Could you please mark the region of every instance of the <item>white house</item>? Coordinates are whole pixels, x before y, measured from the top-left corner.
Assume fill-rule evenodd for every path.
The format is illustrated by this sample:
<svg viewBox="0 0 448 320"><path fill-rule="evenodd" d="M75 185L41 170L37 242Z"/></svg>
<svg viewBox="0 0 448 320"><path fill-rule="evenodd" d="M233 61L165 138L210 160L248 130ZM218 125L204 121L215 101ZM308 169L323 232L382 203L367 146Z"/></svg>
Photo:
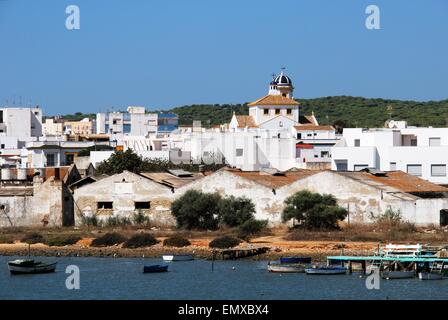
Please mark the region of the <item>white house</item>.
<svg viewBox="0 0 448 320"><path fill-rule="evenodd" d="M357 171L368 167L384 171L392 171L399 170L438 184L448 184L447 170L448 160L448 128L422 128L401 126L394 128L371 129L353 128L344 129L343 138L331 149L332 159L332 169L339 171Z"/></svg>

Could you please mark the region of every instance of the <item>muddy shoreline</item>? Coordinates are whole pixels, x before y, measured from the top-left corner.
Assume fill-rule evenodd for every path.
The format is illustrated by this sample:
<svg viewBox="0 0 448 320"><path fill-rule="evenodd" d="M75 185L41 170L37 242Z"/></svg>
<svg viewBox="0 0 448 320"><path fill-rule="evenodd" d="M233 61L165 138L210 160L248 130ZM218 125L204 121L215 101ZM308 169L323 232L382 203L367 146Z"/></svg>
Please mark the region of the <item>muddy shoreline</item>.
<svg viewBox="0 0 448 320"><path fill-rule="evenodd" d="M161 258L162 255L171 253L178 254L193 254L196 258L209 260L212 259L213 250L207 247L197 246L192 246L181 248L166 247L159 245L143 248L130 249L119 246L103 247L95 247L75 245L60 247L52 247L42 244L31 245L31 256L61 257L101 257L120 258L124 257L135 258ZM306 246L303 248L283 248L276 246L275 247L269 246L270 250L266 253L241 259L258 260L275 260L281 257L288 256L310 256L315 261L325 261L327 256L332 255L338 255L342 253L341 249L310 248ZM15 243L13 244L0 244L0 256L28 256L28 245L23 243ZM344 250L344 254L350 255L363 254L359 250ZM246 246L240 248L249 248Z"/></svg>

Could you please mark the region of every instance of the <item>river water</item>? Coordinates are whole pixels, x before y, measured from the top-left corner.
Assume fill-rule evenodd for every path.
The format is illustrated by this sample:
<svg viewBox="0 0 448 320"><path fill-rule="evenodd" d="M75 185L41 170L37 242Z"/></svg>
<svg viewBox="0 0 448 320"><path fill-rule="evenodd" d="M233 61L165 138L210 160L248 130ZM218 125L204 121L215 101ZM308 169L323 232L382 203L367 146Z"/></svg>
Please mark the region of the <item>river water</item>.
<svg viewBox="0 0 448 320"><path fill-rule="evenodd" d="M266 269L267 261L238 260L234 261L215 261L213 271L211 261L198 260L182 262L171 262L167 273L142 274L143 264L161 263L161 259L68 257L53 258L43 257L38 259L44 261L59 261L55 273L32 275L10 275L7 266L7 262L17 257L0 257L0 299L164 299L291 299L295 300L316 299L448 299L448 279L440 281L421 281L417 279L381 280L379 290L366 289L365 278L359 274L324 276L314 276L303 274L283 274L269 273ZM80 271L80 290L67 290L66 280L69 275L64 272L69 265L77 265Z"/></svg>

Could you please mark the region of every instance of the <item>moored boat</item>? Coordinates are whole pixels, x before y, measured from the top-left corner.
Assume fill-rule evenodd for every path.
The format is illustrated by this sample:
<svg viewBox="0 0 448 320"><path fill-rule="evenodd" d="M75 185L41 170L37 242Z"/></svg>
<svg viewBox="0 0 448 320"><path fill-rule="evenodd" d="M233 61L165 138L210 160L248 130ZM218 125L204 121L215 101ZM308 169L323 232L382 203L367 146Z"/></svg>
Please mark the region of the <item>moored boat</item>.
<svg viewBox="0 0 448 320"><path fill-rule="evenodd" d="M418 274L420 280L442 280L443 278L443 274L439 272L420 272L419 275Z"/></svg>
<svg viewBox="0 0 448 320"><path fill-rule="evenodd" d="M415 272L413 271L406 271L402 270L404 271L383 271L381 275L382 278L385 279L405 279L414 278L415 274Z"/></svg>
<svg viewBox="0 0 448 320"><path fill-rule="evenodd" d="M269 263L267 268L269 272L284 273L301 273L305 272L305 270L306 266L302 264L283 264L276 262L273 262Z"/></svg>
<svg viewBox="0 0 448 320"><path fill-rule="evenodd" d="M162 257L164 261L189 261L194 260L194 259L193 255L189 254L166 254L168 255L163 255Z"/></svg>
<svg viewBox="0 0 448 320"><path fill-rule="evenodd" d="M48 273L55 272L57 262L53 263L45 263L37 261L30 259L18 259L8 262L8 267L11 274L29 274Z"/></svg>
<svg viewBox="0 0 448 320"><path fill-rule="evenodd" d="M348 269L342 266L313 266L313 267L305 269L305 273L311 275L334 275L345 274L347 270Z"/></svg>
<svg viewBox="0 0 448 320"><path fill-rule="evenodd" d="M167 272L168 270L168 265L151 265L147 266L144 266L143 269L143 273L152 273Z"/></svg>
<svg viewBox="0 0 448 320"><path fill-rule="evenodd" d="M302 263L307 264L311 263L311 257L281 257L280 259L280 263L285 264L293 264Z"/></svg>

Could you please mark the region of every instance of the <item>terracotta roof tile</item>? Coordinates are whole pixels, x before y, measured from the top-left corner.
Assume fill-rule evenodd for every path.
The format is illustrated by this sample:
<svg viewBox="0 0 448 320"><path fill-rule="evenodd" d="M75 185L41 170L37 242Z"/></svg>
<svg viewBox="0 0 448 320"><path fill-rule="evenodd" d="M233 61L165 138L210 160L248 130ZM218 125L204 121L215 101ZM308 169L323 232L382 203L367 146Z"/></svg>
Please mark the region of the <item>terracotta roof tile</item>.
<svg viewBox="0 0 448 320"><path fill-rule="evenodd" d="M330 125L321 125L305 124L301 124L303 125L298 125L293 127L298 131L302 130L307 131L329 131L336 130Z"/></svg>
<svg viewBox="0 0 448 320"><path fill-rule="evenodd" d="M235 115L238 124L238 128L246 128L244 127L254 128L258 127L255 122L254 118L252 116L246 115Z"/></svg>
<svg viewBox="0 0 448 320"><path fill-rule="evenodd" d="M276 189L293 183L298 180L303 179L310 176L320 172L321 171L315 170L298 169L294 171L288 171L283 174L285 175L270 175L262 172L256 171L243 171L232 169L224 169L235 175L254 182L269 188Z"/></svg>
<svg viewBox="0 0 448 320"><path fill-rule="evenodd" d="M342 174L348 175L354 178L368 179L399 190L406 193L420 193L437 192L435 193L444 192L448 192L448 188L441 186L419 178L401 171L391 171L385 173L385 176L377 176L367 172L339 172Z"/></svg>
<svg viewBox="0 0 448 320"><path fill-rule="evenodd" d="M253 102L248 104L248 106L267 105L291 105L298 106L299 104L298 102L293 99L279 95L267 95Z"/></svg>

